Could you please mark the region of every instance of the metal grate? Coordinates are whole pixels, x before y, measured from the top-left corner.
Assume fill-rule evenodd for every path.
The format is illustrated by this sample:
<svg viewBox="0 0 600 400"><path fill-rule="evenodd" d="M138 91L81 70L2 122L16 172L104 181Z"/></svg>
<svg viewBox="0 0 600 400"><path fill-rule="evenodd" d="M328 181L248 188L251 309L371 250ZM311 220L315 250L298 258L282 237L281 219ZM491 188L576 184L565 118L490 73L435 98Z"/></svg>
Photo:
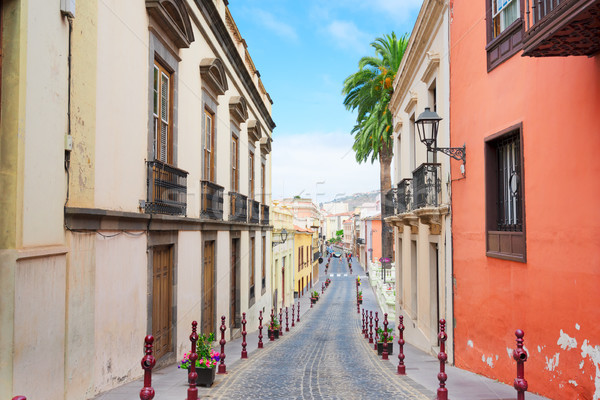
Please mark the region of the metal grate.
<svg viewBox="0 0 600 400"><path fill-rule="evenodd" d="M201 217L218 220L223 220L223 198L224 188L209 181L201 181Z"/></svg>
<svg viewBox="0 0 600 400"><path fill-rule="evenodd" d="M188 172L176 168L159 160L147 161L147 200L145 208L145 213L150 213L176 215L186 215L187 187L187 178Z"/></svg>
<svg viewBox="0 0 600 400"><path fill-rule="evenodd" d="M435 207L439 206L439 194L441 190L440 175L441 164L437 163L422 163L413 173L413 200L414 208L417 209L425 207Z"/></svg>
<svg viewBox="0 0 600 400"><path fill-rule="evenodd" d="M229 192L230 202L230 214L229 221L247 222L247 212L248 208L247 196L234 192Z"/></svg>
<svg viewBox="0 0 600 400"><path fill-rule="evenodd" d="M515 133L503 138L496 142L496 146L498 165L498 201L497 226L499 231L522 231L522 200L521 177L520 154L520 141L519 132Z"/></svg>

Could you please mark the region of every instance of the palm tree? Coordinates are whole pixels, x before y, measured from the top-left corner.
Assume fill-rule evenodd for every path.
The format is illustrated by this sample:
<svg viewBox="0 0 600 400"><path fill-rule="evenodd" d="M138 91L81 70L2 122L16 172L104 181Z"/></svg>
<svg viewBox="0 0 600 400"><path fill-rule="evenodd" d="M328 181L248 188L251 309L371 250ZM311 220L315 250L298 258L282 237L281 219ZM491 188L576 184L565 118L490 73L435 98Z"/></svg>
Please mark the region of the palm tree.
<svg viewBox="0 0 600 400"><path fill-rule="evenodd" d="M391 188L391 175L390 168L393 155L393 136L392 117L388 107L393 91L392 85L408 44L408 34L403 35L398 39L393 31L392 33L381 38L377 38L370 44L375 50L375 56L361 58L358 63L359 70L345 79L342 92L346 109L357 112L357 118L356 123L351 132L354 136L353 148L356 159L359 163L366 162L369 158L372 163L378 159L380 163L380 185L382 206L382 257L393 259L392 252L393 236L384 224L385 195Z"/></svg>

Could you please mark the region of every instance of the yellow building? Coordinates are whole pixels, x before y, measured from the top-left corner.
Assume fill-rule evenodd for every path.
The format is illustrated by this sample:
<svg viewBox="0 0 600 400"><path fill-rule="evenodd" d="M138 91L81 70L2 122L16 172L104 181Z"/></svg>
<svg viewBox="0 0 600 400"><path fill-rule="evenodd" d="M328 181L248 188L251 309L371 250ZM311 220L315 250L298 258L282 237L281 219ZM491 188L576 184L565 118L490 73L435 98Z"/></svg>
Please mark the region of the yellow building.
<svg viewBox="0 0 600 400"><path fill-rule="evenodd" d="M312 256L313 252L312 247L312 237L313 231L307 228L303 228L296 225L294 228L295 232L294 243L295 266L294 271L295 290L298 294L300 296L307 292L312 286L313 273L312 264Z"/></svg>

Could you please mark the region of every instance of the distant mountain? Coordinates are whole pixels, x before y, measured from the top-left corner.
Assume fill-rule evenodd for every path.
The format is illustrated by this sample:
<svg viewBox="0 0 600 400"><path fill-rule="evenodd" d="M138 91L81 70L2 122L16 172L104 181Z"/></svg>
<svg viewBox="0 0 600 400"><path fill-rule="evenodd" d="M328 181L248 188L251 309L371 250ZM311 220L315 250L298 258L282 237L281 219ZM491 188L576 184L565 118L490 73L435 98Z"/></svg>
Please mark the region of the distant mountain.
<svg viewBox="0 0 600 400"><path fill-rule="evenodd" d="M350 212L351 211L360 206L364 203L373 203L379 200L379 190L375 190L370 192L356 193L342 197L338 197L334 202L327 202L330 203L348 203Z"/></svg>

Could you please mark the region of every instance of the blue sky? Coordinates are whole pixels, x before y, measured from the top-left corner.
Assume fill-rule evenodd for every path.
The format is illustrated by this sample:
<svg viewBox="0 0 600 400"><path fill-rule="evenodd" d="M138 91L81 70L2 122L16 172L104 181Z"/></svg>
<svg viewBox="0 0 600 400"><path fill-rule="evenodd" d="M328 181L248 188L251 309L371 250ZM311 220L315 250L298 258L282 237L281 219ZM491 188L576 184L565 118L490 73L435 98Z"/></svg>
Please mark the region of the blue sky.
<svg viewBox="0 0 600 400"><path fill-rule="evenodd" d="M316 181L327 182L318 186L319 202L331 199L338 193L352 193L379 189L379 163L356 163L352 149L353 138L350 133L355 121L355 115L343 108L341 90L344 79L358 69L357 62L362 56L374 54L370 44L375 38L394 31L398 36L411 31L423 0L372 0L368 1L348 0L230 0L229 9L244 39L265 87L274 101L272 113L277 126L273 134L272 168L272 190L274 199L299 195L315 198Z"/></svg>

